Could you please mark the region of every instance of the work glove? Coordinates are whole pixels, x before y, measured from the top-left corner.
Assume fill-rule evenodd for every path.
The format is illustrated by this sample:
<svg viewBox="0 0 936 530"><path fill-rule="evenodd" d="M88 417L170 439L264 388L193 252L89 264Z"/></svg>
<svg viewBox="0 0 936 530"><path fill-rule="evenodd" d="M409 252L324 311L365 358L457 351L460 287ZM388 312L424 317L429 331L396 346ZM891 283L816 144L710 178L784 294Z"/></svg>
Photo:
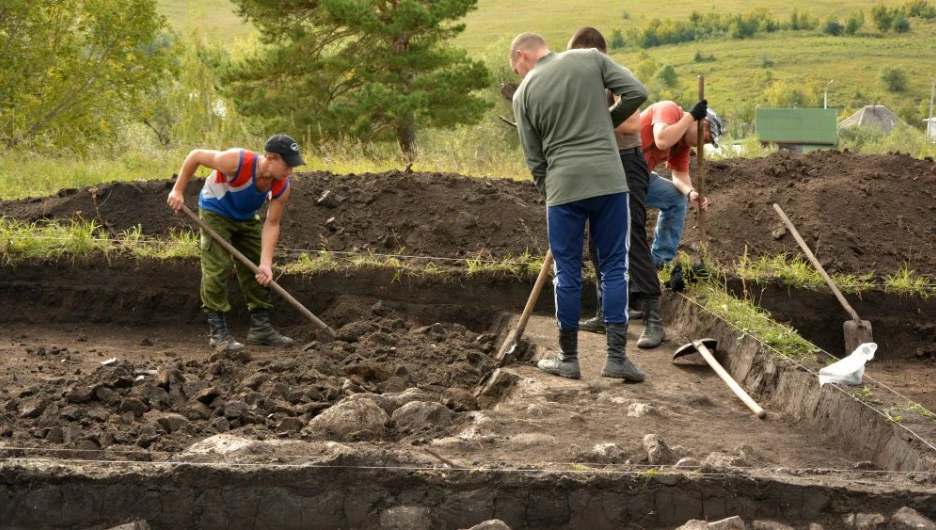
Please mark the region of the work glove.
<svg viewBox="0 0 936 530"><path fill-rule="evenodd" d="M706 99L702 99L692 106L689 112L693 117L696 121L700 121L706 117L708 109Z"/></svg>

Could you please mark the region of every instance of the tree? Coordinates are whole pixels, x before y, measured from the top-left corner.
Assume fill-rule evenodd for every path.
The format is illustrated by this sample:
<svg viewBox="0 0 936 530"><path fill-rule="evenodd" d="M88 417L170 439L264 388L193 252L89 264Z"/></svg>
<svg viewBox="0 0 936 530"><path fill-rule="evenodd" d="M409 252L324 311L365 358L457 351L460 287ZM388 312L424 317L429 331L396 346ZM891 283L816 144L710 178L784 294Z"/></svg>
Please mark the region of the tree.
<svg viewBox="0 0 936 530"><path fill-rule="evenodd" d="M902 69L894 67L883 67L879 73L879 78L884 84L887 89L892 92L901 92L906 89L907 81L906 73Z"/></svg>
<svg viewBox="0 0 936 530"><path fill-rule="evenodd" d="M491 73L482 62L469 59L466 52L446 43L464 30L464 24L452 23L476 8L477 0L284 0L233 0L240 15L258 26L265 46L245 59L229 64L221 75L225 91L241 114L261 118L271 130L290 130L313 140L346 136L367 141L396 139L406 159L413 160L416 154L415 128L448 128L477 122L490 104L470 92L490 85Z"/></svg>
<svg viewBox="0 0 936 530"><path fill-rule="evenodd" d="M862 10L857 12L853 13L847 18L844 30L845 35L855 35L858 31L864 24L865 20L864 15Z"/></svg>
<svg viewBox="0 0 936 530"><path fill-rule="evenodd" d="M894 16L892 23L892 29L897 33L906 33L910 32L910 23L907 17L902 13L897 12Z"/></svg>
<svg viewBox="0 0 936 530"><path fill-rule="evenodd" d="M5 0L0 10L0 146L7 149L24 144L40 147L65 147L80 150L96 141L114 137L118 123L137 108L149 86L170 74L172 50L161 37L166 19L157 13L155 0Z"/></svg>
<svg viewBox="0 0 936 530"><path fill-rule="evenodd" d="M827 21L823 30L824 33L833 36L838 36L842 34L844 30L844 26L840 23L834 18L830 17Z"/></svg>
<svg viewBox="0 0 936 530"><path fill-rule="evenodd" d="M656 71L653 78L661 82L666 88L675 88L678 84L678 75L674 67L668 64L665 64Z"/></svg>
<svg viewBox="0 0 936 530"><path fill-rule="evenodd" d="M871 13L875 26L880 32L885 33L891 29L895 13L882 4L878 4L873 7Z"/></svg>
<svg viewBox="0 0 936 530"><path fill-rule="evenodd" d="M626 43L622 33L620 29L616 29L612 31L611 37L610 46L612 50L616 50L620 49L624 47Z"/></svg>

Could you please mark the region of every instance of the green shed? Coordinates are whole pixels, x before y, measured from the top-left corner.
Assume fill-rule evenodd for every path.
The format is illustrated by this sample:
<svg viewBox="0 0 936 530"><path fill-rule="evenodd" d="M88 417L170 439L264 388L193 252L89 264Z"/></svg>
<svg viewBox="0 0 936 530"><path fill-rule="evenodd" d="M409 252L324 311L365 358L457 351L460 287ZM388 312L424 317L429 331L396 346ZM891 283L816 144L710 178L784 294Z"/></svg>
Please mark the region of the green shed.
<svg viewBox="0 0 936 530"><path fill-rule="evenodd" d="M755 116L755 129L759 140L763 145L776 144L782 149L800 152L808 152L812 150L834 148L837 143L836 109L811 108L757 108Z"/></svg>

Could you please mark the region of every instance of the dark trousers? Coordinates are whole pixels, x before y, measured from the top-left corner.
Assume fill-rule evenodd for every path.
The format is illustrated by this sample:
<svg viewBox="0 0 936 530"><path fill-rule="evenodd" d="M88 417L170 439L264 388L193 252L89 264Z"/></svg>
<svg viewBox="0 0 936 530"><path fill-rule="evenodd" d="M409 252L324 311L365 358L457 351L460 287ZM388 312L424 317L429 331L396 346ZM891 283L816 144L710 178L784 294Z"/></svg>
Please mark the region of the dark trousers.
<svg viewBox="0 0 936 530"><path fill-rule="evenodd" d="M644 155L639 147L620 151L620 157L624 168L629 189L630 220L630 252L628 262L630 300L638 300L642 297L661 297L661 289L657 272L652 259L646 231L646 199L649 187L650 174ZM589 236L589 258L596 271L599 271L597 252L593 238ZM600 282L596 282L598 308L602 307L602 297Z"/></svg>
<svg viewBox="0 0 936 530"><path fill-rule="evenodd" d="M604 294L604 311L607 322L627 324L628 266L627 262L629 238L629 202L627 193L618 193L547 207L548 238L555 265L554 293L556 300L556 317L560 330L578 330L581 307L581 296L582 248L584 241L586 223L589 227L590 239L594 240L599 263L599 285Z"/></svg>

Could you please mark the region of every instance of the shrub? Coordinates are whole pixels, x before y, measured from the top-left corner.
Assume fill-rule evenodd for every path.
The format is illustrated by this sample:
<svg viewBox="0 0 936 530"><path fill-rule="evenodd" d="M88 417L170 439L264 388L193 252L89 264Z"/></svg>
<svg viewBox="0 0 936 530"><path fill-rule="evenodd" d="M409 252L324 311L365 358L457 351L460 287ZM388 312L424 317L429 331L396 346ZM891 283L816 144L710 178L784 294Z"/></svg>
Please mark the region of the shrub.
<svg viewBox="0 0 936 530"><path fill-rule="evenodd" d="M901 13L897 13L894 17L892 24L892 29L897 33L906 33L910 32L910 24L908 18Z"/></svg>
<svg viewBox="0 0 936 530"><path fill-rule="evenodd" d="M837 36L841 35L844 31L844 26L834 19L829 19L826 23L823 32L826 34L833 36Z"/></svg>
<svg viewBox="0 0 936 530"><path fill-rule="evenodd" d="M888 90L892 92L901 92L905 90L907 85L907 75L902 69L894 67L883 67L880 71L878 76Z"/></svg>
<svg viewBox="0 0 936 530"><path fill-rule="evenodd" d="M865 22L863 11L859 11L852 14L847 18L844 30L845 35L855 35Z"/></svg>

